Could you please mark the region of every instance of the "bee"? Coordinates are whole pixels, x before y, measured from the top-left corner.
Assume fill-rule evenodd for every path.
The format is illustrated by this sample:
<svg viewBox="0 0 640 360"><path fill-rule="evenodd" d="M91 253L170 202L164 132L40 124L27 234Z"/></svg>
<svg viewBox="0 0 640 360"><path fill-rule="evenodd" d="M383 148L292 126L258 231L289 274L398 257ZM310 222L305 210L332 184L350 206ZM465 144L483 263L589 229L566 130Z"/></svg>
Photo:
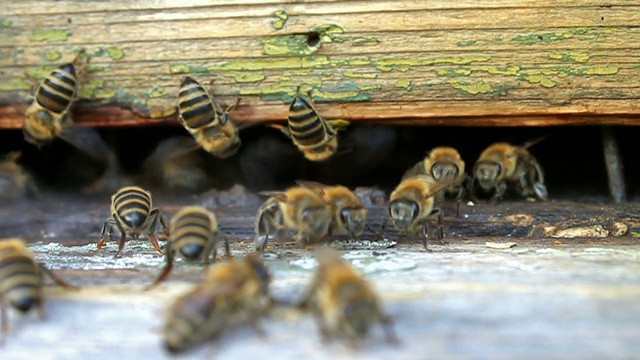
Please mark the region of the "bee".
<svg viewBox="0 0 640 360"><path fill-rule="evenodd" d="M215 261L217 256L217 248L221 242L224 242L226 253L228 258L230 257L229 242L228 237L219 230L217 220L214 213L200 206L188 206L183 208L175 214L171 221L170 229L171 237L166 244L165 253L166 266L158 277L148 288L154 287L167 278L171 270L176 255L180 256L187 261L201 261L207 268L210 262L210 254L213 253L213 261Z"/></svg>
<svg viewBox="0 0 640 360"><path fill-rule="evenodd" d="M392 328L392 322L389 316L382 313L377 296L372 288L358 273L342 260L338 251L325 247L316 251L316 256L318 267L311 284L299 304L300 309L311 311L317 321L323 341L329 340L333 337L346 340L353 347L357 346L360 340L367 336L371 327L376 323L380 323L384 329L387 341L393 343L398 341Z"/></svg>
<svg viewBox="0 0 640 360"><path fill-rule="evenodd" d="M425 250L429 251L427 244L428 230L428 223L436 219L437 227L436 238L441 241L445 235L442 227L443 217L441 198L434 196L445 190L450 184L444 184L435 182L431 177L424 175L419 175L405 179L401 182L390 195L390 199L388 207L388 216L384 223L385 227L389 216L393 223L398 230L403 233L416 234L419 229L423 238L423 243Z"/></svg>
<svg viewBox="0 0 640 360"><path fill-rule="evenodd" d="M0 239L0 308L1 340L3 341L9 329L7 315L7 305L25 314L35 307L40 318L44 318L42 289L43 285L43 274L47 274L60 286L66 288L75 288L58 278L42 264L35 261L32 255L28 250L23 240L16 238Z"/></svg>
<svg viewBox="0 0 640 360"><path fill-rule="evenodd" d="M111 152L106 144L99 135L95 129L73 125L71 108L76 98L78 87L78 78L76 74L82 73L88 61L78 66L78 70L76 73L76 67L85 53L84 49L79 51L73 62L64 64L53 70L37 87L32 104L27 108L22 130L26 141L39 147L50 144L57 136L94 158L103 161L113 161Z"/></svg>
<svg viewBox="0 0 640 360"><path fill-rule="evenodd" d="M308 102L300 96L300 87L298 87L295 97L289 107L288 124L287 128L276 125L272 126L280 130L293 141L294 145L304 154L305 158L311 161L323 161L328 159L334 155L338 149L337 131L349 125L348 121L342 120L326 120L319 115L315 108L312 99ZM309 98L311 99L310 93L308 93Z"/></svg>
<svg viewBox="0 0 640 360"><path fill-rule="evenodd" d="M190 77L185 77L180 86L178 100L179 119L184 128L195 138L195 146L199 146L206 151L220 158L226 158L235 154L241 145L238 128L228 117L228 113L238 105L239 101L223 110L213 99L200 83Z"/></svg>
<svg viewBox="0 0 640 360"><path fill-rule="evenodd" d="M30 193L39 198L40 194L35 184L30 176L21 165L17 163L17 162L21 155L21 151L14 151L7 154L5 160L0 162L0 204L18 199Z"/></svg>
<svg viewBox="0 0 640 360"><path fill-rule="evenodd" d="M305 181L296 181L300 185L309 188L317 192L329 206L332 217L331 225L329 229L329 237L335 233L346 233L357 239L362 235L366 226L367 209L363 205L358 196L352 191L346 187L342 186L329 186L315 182Z"/></svg>
<svg viewBox="0 0 640 360"><path fill-rule="evenodd" d="M527 148L543 139L538 139L517 147L506 143L496 143L491 145L482 152L473 169L473 176L469 185L471 193L474 197L474 187L476 180L482 191L496 190L490 202L494 204L504 195L509 183L514 185L515 189L523 196L536 195L540 200L548 201L548 192L544 182L544 176L542 168L538 161L533 157Z"/></svg>
<svg viewBox="0 0 640 360"><path fill-rule="evenodd" d="M459 217L459 212L460 204L465 193L468 176L465 172L465 163L456 149L449 147L436 147L430 151L426 157L403 175L403 179L418 175L425 175L431 177L438 183L451 183L451 186L445 191L449 193L457 194L456 201L456 217ZM444 195L444 192L440 194Z"/></svg>
<svg viewBox="0 0 640 360"><path fill-rule="evenodd" d="M270 191L259 193L271 197L260 207L256 220L256 249L263 252L266 247L268 236L272 230L284 229L298 231L294 238L297 245L303 248L310 239L320 239L328 235L332 217L328 204L314 191L305 187L300 186L291 188L284 192Z"/></svg>
<svg viewBox="0 0 640 360"><path fill-rule="evenodd" d="M210 340L214 339L220 336L226 328L232 327L248 322L258 334L264 335L264 331L259 324L259 318L273 306L273 301L269 294L269 285L271 277L266 267L259 257L251 254L241 261L232 260L219 264L211 269L203 281L194 289L176 300L170 308L163 335L165 349L172 354L182 353Z"/></svg>
<svg viewBox="0 0 640 360"><path fill-rule="evenodd" d="M152 202L151 193L137 186L130 186L119 189L111 198L111 217L106 220L102 228L101 237L94 251L99 251L102 247L105 241L105 234L107 234L112 242L112 234L113 226L117 227L121 235L118 250L114 258L120 257L123 250L127 235L132 235L136 240L142 232L147 231L149 241L157 252L162 253L154 234L158 220L159 220L165 235L169 240L170 234L166 226L164 219L158 208L152 208Z"/></svg>

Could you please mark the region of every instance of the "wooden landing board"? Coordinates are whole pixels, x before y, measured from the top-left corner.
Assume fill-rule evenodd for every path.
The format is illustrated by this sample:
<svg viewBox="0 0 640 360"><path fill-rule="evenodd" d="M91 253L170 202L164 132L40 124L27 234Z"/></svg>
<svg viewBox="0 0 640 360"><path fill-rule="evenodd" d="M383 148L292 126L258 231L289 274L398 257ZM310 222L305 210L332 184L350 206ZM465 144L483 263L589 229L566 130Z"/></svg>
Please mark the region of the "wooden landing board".
<svg viewBox="0 0 640 360"><path fill-rule="evenodd" d="M479 1L251 1L144 1L140 2L116 1L87 3L75 0L64 0L53 3L45 1L25 1L4 3L0 23L0 128L20 128L31 85L23 73L41 80L53 67L71 60L79 49L85 48L92 61L82 80L76 122L92 126L145 126L157 123L176 124L175 109L178 84L187 74L207 83L212 80L211 91L220 102L227 105L240 96L242 103L231 115L240 122L285 121L288 104L299 85L304 92L311 90L320 113L328 118L408 124L478 126L525 126L605 124L636 125L640 109L640 60L636 52L640 44L640 1L515 0Z"/></svg>

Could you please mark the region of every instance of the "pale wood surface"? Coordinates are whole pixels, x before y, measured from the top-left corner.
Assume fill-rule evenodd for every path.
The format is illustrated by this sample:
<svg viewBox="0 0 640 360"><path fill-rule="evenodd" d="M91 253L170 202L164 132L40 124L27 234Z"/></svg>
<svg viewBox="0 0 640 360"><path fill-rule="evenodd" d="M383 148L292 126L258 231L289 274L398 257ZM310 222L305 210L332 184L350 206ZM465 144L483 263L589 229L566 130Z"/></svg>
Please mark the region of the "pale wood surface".
<svg viewBox="0 0 640 360"><path fill-rule="evenodd" d="M177 85L187 73L206 83L214 79L211 89L221 103L229 104L239 96L243 102L231 117L246 122L286 120L287 105L299 84L304 91L312 90L320 112L328 118L436 125L547 125L607 123L629 125L638 124L640 87L640 60L636 51L640 46L640 1L523 1L509 0L485 1L223 1L62 1L6 1L0 19L0 127L19 128L26 104L31 100L24 72L41 79L52 67L70 60L81 47L92 56L89 71L83 79L77 121L89 125L142 125L152 122L174 121ZM318 33L317 44L307 44L308 34Z"/></svg>

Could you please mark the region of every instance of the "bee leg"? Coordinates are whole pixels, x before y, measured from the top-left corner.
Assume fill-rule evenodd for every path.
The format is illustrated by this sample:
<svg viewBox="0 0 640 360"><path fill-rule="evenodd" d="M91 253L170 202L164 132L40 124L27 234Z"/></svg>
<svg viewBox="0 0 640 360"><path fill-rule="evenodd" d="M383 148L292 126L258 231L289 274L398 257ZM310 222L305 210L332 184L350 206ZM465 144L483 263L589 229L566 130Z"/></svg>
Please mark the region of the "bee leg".
<svg viewBox="0 0 640 360"><path fill-rule="evenodd" d="M118 249L115 255L114 254L114 258L118 258L121 257L124 247L126 240L126 234L120 223L121 222L116 221L115 224L118 228L121 234L120 240L118 245Z"/></svg>
<svg viewBox="0 0 640 360"><path fill-rule="evenodd" d="M443 224L443 213L442 209L434 209L431 213L432 217L434 214L436 217L436 222L437 226L436 237L440 242L440 244L447 244L445 243L447 242L443 241L444 236L444 232L442 224Z"/></svg>
<svg viewBox="0 0 640 360"><path fill-rule="evenodd" d="M529 171L535 174L534 179L533 185L533 189L535 193L540 199L544 201L548 201L548 192L546 187L544 184L544 177L542 168L538 162L534 159L532 159Z"/></svg>
<svg viewBox="0 0 640 360"><path fill-rule="evenodd" d="M533 187L534 191L538 197L539 198L544 201L548 201L548 193L547 189L545 185L541 183L537 183L533 185Z"/></svg>
<svg viewBox="0 0 640 360"><path fill-rule="evenodd" d="M172 244L171 241L167 241L165 249L165 266L160 274L153 283L145 287L144 290L146 291L154 288L162 282L166 280L169 275L172 268L175 256L175 252L172 248Z"/></svg>
<svg viewBox="0 0 640 360"><path fill-rule="evenodd" d="M383 328L385 335L385 339L387 343L396 345L400 343L400 341L395 332L393 324L393 320L389 316L384 314L378 310L378 318Z"/></svg>
<svg viewBox="0 0 640 360"><path fill-rule="evenodd" d="M460 218L460 205L462 201L467 194L467 186L466 182L468 182L469 177L465 175L465 180L463 180L463 184L459 187L459 189L458 193L456 197L456 218Z"/></svg>
<svg viewBox="0 0 640 360"><path fill-rule="evenodd" d="M69 284L61 279L56 275L42 263L38 263L38 268L39 276L41 277L45 274L51 279L59 286L66 289L79 289L79 287L72 285Z"/></svg>
<svg viewBox="0 0 640 360"><path fill-rule="evenodd" d="M474 176L469 180L468 185L468 191L470 199L475 203L479 203L479 200L476 194L475 193L475 183L476 177Z"/></svg>
<svg viewBox="0 0 640 360"><path fill-rule="evenodd" d="M428 225L425 223L423 223L421 227L422 240L425 251L429 252L433 251L432 250L428 248Z"/></svg>
<svg viewBox="0 0 640 360"><path fill-rule="evenodd" d="M106 240L105 233L109 236L110 241L113 241L112 236L112 228L114 224L115 226L115 221L113 218L109 219L108 219L104 222L103 227L101 231L101 237L97 245L97 249L91 250L92 252L96 252L100 250L103 246Z"/></svg>
<svg viewBox="0 0 640 360"><path fill-rule="evenodd" d="M263 327L262 326L259 320L259 316L255 313L251 312L249 316L249 323L252 328L254 331L260 338L265 339L267 338L267 334Z"/></svg>
<svg viewBox="0 0 640 360"><path fill-rule="evenodd" d="M155 229L159 218L164 232L169 240L169 233L163 218L158 209L152 210L149 215L153 219L150 226L147 234L149 240L153 247L155 251L160 252L158 253L163 254L163 253L154 234Z"/></svg>
<svg viewBox="0 0 640 360"><path fill-rule="evenodd" d="M495 193L489 202L491 205L495 205L502 197L506 191L507 187L507 183L503 182L497 185L495 189Z"/></svg>
<svg viewBox="0 0 640 360"><path fill-rule="evenodd" d="M0 335L0 343L4 343L7 334L9 329L8 324L8 322L6 304L4 301L0 301L0 328L1 326Z"/></svg>
<svg viewBox="0 0 640 360"><path fill-rule="evenodd" d="M293 236L296 243L296 246L299 248L304 249L306 245L307 242L304 235L300 232Z"/></svg>

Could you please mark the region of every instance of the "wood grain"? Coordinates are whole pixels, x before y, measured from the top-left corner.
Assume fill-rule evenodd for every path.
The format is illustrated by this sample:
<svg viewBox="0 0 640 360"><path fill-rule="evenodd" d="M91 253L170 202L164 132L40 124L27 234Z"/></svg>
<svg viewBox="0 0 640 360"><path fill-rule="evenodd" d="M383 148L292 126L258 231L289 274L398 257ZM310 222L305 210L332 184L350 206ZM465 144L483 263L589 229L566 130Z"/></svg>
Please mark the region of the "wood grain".
<svg viewBox="0 0 640 360"><path fill-rule="evenodd" d="M286 120L287 106L298 86L311 93L324 117L361 121L372 120L396 124L475 126L534 126L599 124L616 125L637 125L640 112L640 60L636 50L640 45L640 1L429 1L239 1L223 0L211 1L89 2L66 0L54 2L30 1L4 3L0 23L0 128L19 128L26 105L31 101L25 72L40 80L54 67L69 60L83 47L92 60L83 76L76 122L91 126L146 126L152 124L177 124L175 117L176 94L181 79L188 74L206 82L213 81L211 91L225 105L240 97L242 102L231 118L248 124Z"/></svg>

